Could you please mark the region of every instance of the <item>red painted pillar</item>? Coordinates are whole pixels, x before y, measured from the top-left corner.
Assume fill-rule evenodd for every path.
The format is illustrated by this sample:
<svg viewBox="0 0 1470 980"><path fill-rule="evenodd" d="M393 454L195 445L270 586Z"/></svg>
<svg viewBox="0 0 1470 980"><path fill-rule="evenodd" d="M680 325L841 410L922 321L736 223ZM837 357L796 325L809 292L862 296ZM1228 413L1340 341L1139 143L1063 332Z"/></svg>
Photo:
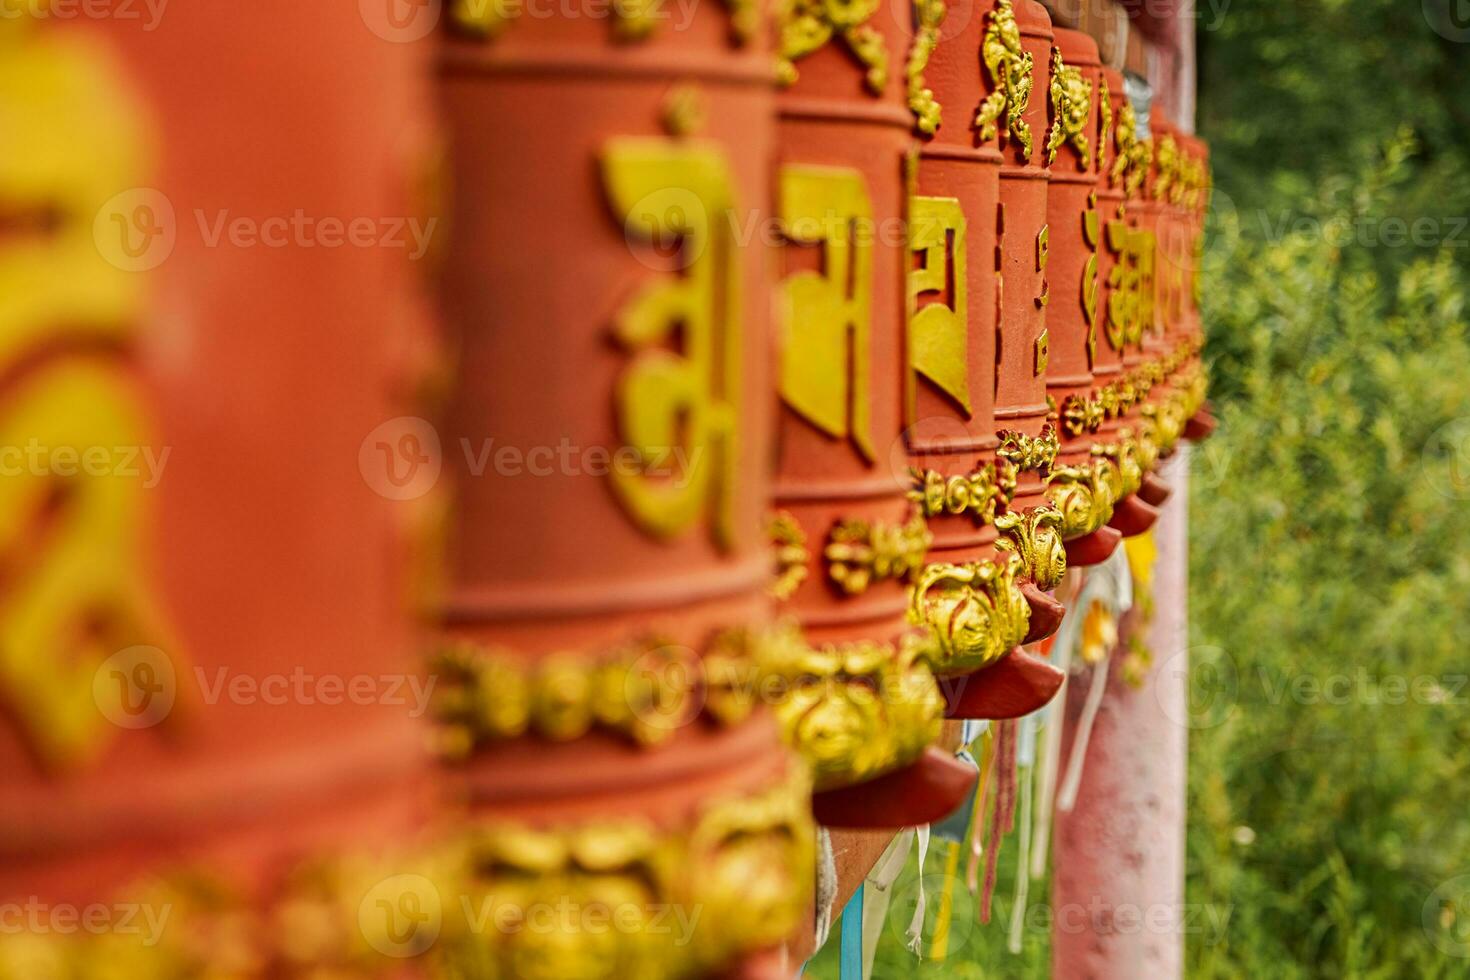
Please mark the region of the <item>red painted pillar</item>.
<svg viewBox="0 0 1470 980"><path fill-rule="evenodd" d="M1153 576L1154 614L1144 638L1153 655L1152 667L1138 687L1123 680L1118 654L1113 657L1106 691L1089 740L1081 788L1073 809L1055 816L1053 901L1053 976L1070 980L1126 980L1181 977L1185 920L1184 899L1185 802L1187 770L1187 485L1189 448L1181 443L1181 449L1161 466L1161 475L1175 490L1153 531L1158 549ZM1065 745L1071 746L1089 685L1075 682L1068 685ZM1137 608L1125 621L1139 623Z"/></svg>

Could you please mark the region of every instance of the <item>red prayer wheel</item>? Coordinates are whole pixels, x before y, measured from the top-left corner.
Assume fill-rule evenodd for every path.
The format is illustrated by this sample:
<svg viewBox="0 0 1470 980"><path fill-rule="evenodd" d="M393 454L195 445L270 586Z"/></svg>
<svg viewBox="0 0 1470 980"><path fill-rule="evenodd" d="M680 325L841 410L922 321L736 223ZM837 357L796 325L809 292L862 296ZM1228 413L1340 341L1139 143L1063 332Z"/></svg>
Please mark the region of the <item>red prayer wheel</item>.
<svg viewBox="0 0 1470 980"><path fill-rule="evenodd" d="M819 790L836 790L892 773L906 765L958 767L951 759L922 754L938 734L943 703L907 617L909 578L922 567L931 536L921 512L909 499L902 434L905 357L908 183L905 164L913 144L902 66L912 41L911 7L903 0L869 0L848 11L810 3L793 5L780 28L776 207L782 236L776 292L780 360L773 532L780 557L777 593L802 630L809 652L783 660L777 673L793 683L821 682L821 697L796 696L779 708L789 737L813 765ZM953 809L960 798L916 792L904 823L919 823ZM891 814L864 811L858 794L842 822L853 827L887 822ZM817 805L823 820L835 809Z"/></svg>
<svg viewBox="0 0 1470 980"><path fill-rule="evenodd" d="M935 536L928 563L914 585L909 618L931 630L930 662L942 679L951 717L1010 717L1024 698L997 696L1026 656L1013 653L1020 644L1049 636L1060 621L1060 605L1031 581L1031 566L1012 550L998 550L996 522L1008 509L1018 481L1015 465L995 455L1000 445L994 410L1000 279L997 222L1002 155L993 139L982 139L969 112L990 98L990 88L975 69L975 52L990 50L994 69L1004 71L1008 58L1019 58L1019 29L1007 8L981 11L966 3L949 8L932 4L918 7L919 30L909 62L909 103L922 139L910 208L908 427L906 433L914 498ZM1036 666L1045 683L1021 684L1032 710L1050 697L1052 670L1042 663ZM995 114L1000 100L982 113Z"/></svg>
<svg viewBox="0 0 1470 980"><path fill-rule="evenodd" d="M804 918L813 851L806 775L790 758L753 682L761 657L791 644L771 629L770 558L764 531L769 482L773 350L768 247L752 229L772 196L773 92L763 12L745 3L700 6L680 30L654 8L620 5L607 17L503 17L494 4L449 4L450 28L440 42L438 95L451 146L453 236L443 271L442 302L454 363L441 433L454 500L438 662L445 792L475 839L469 859L477 892L517 895L517 905L618 903L631 907L637 928L608 931L588 927L472 938L468 961L489 957L505 975L712 975L785 940ZM707 909L693 941L673 942L653 917L660 906Z"/></svg>
<svg viewBox="0 0 1470 980"><path fill-rule="evenodd" d="M1047 10L1035 0L997 0L991 16L995 20L1013 22L982 54L982 61L996 60L1008 66L1012 79L1000 84L994 71L987 73L993 89L980 109L981 138L999 138L1003 158L998 219L1001 285L996 416L998 425L1028 440L1056 441L1054 427L1049 426L1046 382L1050 353L1047 313L1052 294L1049 271L1050 235L1047 201L1049 175L1046 148L1053 31ZM1043 503L1046 489L1039 469L1022 468L1013 507L1020 513ZM1030 88L1022 81L1029 67Z"/></svg>
<svg viewBox="0 0 1470 980"><path fill-rule="evenodd" d="M1136 419L1130 419L1138 394L1130 375L1124 373L1124 352L1129 334L1136 270L1124 204L1124 185L1129 161L1132 109L1128 102L1122 73L1103 67L1099 79L1099 151L1096 198L1101 230L1098 257L1099 304L1097 309L1094 372L1102 418L1097 441L1117 469L1119 496L1108 524L1128 537L1148 529L1157 518L1157 506L1168 494L1154 477L1148 501L1139 492L1148 478L1143 470Z"/></svg>
<svg viewBox="0 0 1470 980"><path fill-rule="evenodd" d="M403 356L427 336L407 228L433 235L412 197L428 155L419 53L368 33L354 8L298 4L264 17L193 4L169 10L166 30L142 31L135 22L11 21L1 29L0 135L15 151L0 162L0 277L31 284L24 301L3 304L5 444L38 446L34 465L2 482L9 545L0 600L0 904L30 907L41 929L4 937L0 973L9 976L297 976L339 971L383 976L419 947L399 943L360 903L407 865L385 854L413 843L422 815L422 699L410 596L417 517L380 477L369 435L383 420L415 411ZM80 929L51 915L86 914Z"/></svg>
<svg viewBox="0 0 1470 980"><path fill-rule="evenodd" d="M1098 343L1100 291L1097 269L1103 231L1096 195L1095 140L1100 67L1096 45L1085 33L1057 30L1050 89L1051 123L1047 144L1051 173L1049 187L1050 277L1057 288L1047 309L1050 359L1046 380L1050 399L1057 409L1062 445L1050 476L1049 497L1063 517L1061 531L1068 544L1069 563L1080 565L1096 564L1110 555L1120 536L1106 525L1126 490L1118 463L1104 455L1096 437L1107 416L1101 395L1094 389L1093 368Z"/></svg>

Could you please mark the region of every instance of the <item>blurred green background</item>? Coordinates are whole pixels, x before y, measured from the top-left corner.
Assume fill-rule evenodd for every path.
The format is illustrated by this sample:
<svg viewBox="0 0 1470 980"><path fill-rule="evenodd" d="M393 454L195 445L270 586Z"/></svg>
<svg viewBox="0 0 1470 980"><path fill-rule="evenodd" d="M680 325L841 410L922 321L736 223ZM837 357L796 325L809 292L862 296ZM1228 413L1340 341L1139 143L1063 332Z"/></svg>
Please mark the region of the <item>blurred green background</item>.
<svg viewBox="0 0 1470 980"><path fill-rule="evenodd" d="M1226 930L1186 936L1189 977L1470 977L1470 607L1470 354L1466 325L1470 268L1470 1L1453 0L1199 0L1200 133L1212 143L1215 186L1203 275L1213 402L1222 425L1192 460L1191 595L1193 680L1187 900L1229 911ZM876 977L1043 977L1049 974L1048 931L1029 927L1020 956L1005 951L1016 841L1002 855L994 922L971 928L975 908L960 887L950 959L942 964L915 961L902 946L912 902L896 902L877 955ZM807 973L836 978L836 935ZM919 872L911 866L897 887L903 895ZM1045 884L1032 890L1032 906L1047 902ZM943 863L931 853L931 889Z"/></svg>

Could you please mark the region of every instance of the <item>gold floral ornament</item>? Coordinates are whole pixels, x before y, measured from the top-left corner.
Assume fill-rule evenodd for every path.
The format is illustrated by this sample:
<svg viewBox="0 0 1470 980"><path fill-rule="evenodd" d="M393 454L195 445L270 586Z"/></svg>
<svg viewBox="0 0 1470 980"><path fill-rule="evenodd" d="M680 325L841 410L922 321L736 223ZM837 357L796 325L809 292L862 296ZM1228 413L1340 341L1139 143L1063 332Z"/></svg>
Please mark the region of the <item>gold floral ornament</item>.
<svg viewBox="0 0 1470 980"><path fill-rule="evenodd" d="M1103 459L1093 459L1090 464L1056 466L1047 478L1047 499L1063 515L1059 530L1063 539L1068 540L1083 536L1099 529L1111 518L1115 502L1112 491L1113 483L1109 475L1109 464Z"/></svg>
<svg viewBox="0 0 1470 980"><path fill-rule="evenodd" d="M764 690L772 693L773 706L785 739L811 766L817 790L831 789L867 781L910 764L938 737L944 708L943 698L925 658L927 638L910 633L896 645L869 641L815 648L808 645L797 628L788 625L762 645L760 659Z"/></svg>
<svg viewBox="0 0 1470 980"><path fill-rule="evenodd" d="M888 80L888 55L881 34L866 23L879 8L880 0L791 0L780 28L777 79L780 84L790 86L799 76L795 62L821 49L835 36L840 39L851 54L866 68L865 83L872 94L881 95Z"/></svg>
<svg viewBox="0 0 1470 980"><path fill-rule="evenodd" d="M1156 175L1153 195L1156 200L1178 203L1182 191L1181 178L1181 155L1177 144L1172 135L1164 134L1156 143L1154 164Z"/></svg>
<svg viewBox="0 0 1470 980"><path fill-rule="evenodd" d="M947 11L943 0L913 0L916 29L914 42L906 68L908 106L915 116L915 126L918 131L932 136L941 124L941 108L931 89L924 85L924 72L940 38L940 27Z"/></svg>
<svg viewBox="0 0 1470 980"><path fill-rule="evenodd" d="M451 0L449 23L456 32L473 38L490 39L497 37L524 6L523 0ZM652 35L659 21L669 18L663 11L663 0L611 0L615 34L619 39L629 41L642 40ZM755 35L760 25L759 9L754 0L725 0L731 19L731 33L736 43L743 45Z"/></svg>
<svg viewBox="0 0 1470 980"><path fill-rule="evenodd" d="M927 627L934 639L926 657L935 673L942 676L972 672L992 664L1022 642L1030 625L1030 606L1019 586L1024 561L1012 552L995 561L983 561L962 565L936 563L928 565L914 584L908 616L913 625Z"/></svg>
<svg viewBox="0 0 1470 980"><path fill-rule="evenodd" d="M911 469L914 485L906 494L916 503L925 517L970 514L978 526L993 524L1000 509L1013 498L1017 484L1016 467L1004 462L998 468L994 462L986 462L969 474L946 477L936 471Z"/></svg>
<svg viewBox="0 0 1470 980"><path fill-rule="evenodd" d="M917 515L902 525L851 519L841 521L831 531L824 555L829 565L828 574L832 581L849 595L862 594L874 581L890 579L905 579L922 566L932 539L922 515Z"/></svg>
<svg viewBox="0 0 1470 980"><path fill-rule="evenodd" d="M998 124L1004 112L1006 133L1020 143L1024 156L1029 159L1033 148L1032 132L1022 117L1027 108L1034 83L1034 57L1028 52L1024 51L1011 0L998 0L995 8L991 11L981 50L981 57L991 80L993 91L980 105L973 124L979 131L980 139L987 142L1000 136Z"/></svg>
<svg viewBox="0 0 1470 980"><path fill-rule="evenodd" d="M997 434L1002 443L997 450L997 457L1013 466L1019 471L1031 471L1044 472L1052 466L1060 446L1054 425L1047 423L1039 435L1034 437L1012 430L1001 431Z"/></svg>
<svg viewBox="0 0 1470 980"><path fill-rule="evenodd" d="M1104 444L1094 444L1091 449L1093 456L1106 460L1110 465L1109 476L1113 489L1114 503L1139 491L1143 475L1143 468L1140 462L1138 446L1131 429L1125 428L1118 431L1118 441Z"/></svg>
<svg viewBox="0 0 1470 980"><path fill-rule="evenodd" d="M1063 427L1069 435L1076 436L1086 432L1096 432L1106 418L1106 411L1101 400L1093 396L1072 394L1064 400L1061 413Z"/></svg>
<svg viewBox="0 0 1470 980"><path fill-rule="evenodd" d="M1099 102L1100 126L1098 150L1098 166L1100 172L1107 172L1106 154L1112 133L1112 127L1114 121L1110 90L1105 76L1100 76L1098 83L1098 98Z"/></svg>
<svg viewBox="0 0 1470 980"><path fill-rule="evenodd" d="M809 781L798 768L778 786L760 793L723 797L705 805L688 828L670 832L638 819L546 828L497 823L478 828L452 850L461 878L440 888L447 906L443 933L432 954L429 975L460 978L552 978L669 980L722 973L744 956L780 943L801 923L813 878L815 832L809 810ZM461 911L462 905L488 918L483 929Z"/></svg>
<svg viewBox="0 0 1470 980"><path fill-rule="evenodd" d="M1078 152L1082 170L1089 170L1092 165L1092 148L1086 132L1092 109L1092 83L1085 79L1080 68L1065 65L1060 48L1053 48L1050 95L1054 119L1047 141L1047 165L1055 162L1057 152L1066 142L1071 142Z"/></svg>
<svg viewBox="0 0 1470 980"><path fill-rule="evenodd" d="M1152 147L1150 141L1142 140L1138 137L1136 112L1130 101L1125 99L1121 105L1114 135L1116 153L1109 175L1110 184L1116 186L1121 182L1126 194L1130 196L1135 194L1145 179L1152 160Z"/></svg>
<svg viewBox="0 0 1470 980"><path fill-rule="evenodd" d="M535 661L501 650L485 649L466 643L450 647L434 657L430 668L437 679L432 702L442 755L454 759L464 758L481 745L528 735L555 741L571 741L596 728L620 734L645 747L664 743L680 727L703 714L720 724L734 725L750 714L749 700L729 697L728 671L722 670L733 660L751 662L753 638L741 630L718 634L708 646L708 654L719 654L707 664L691 650L653 638L595 658L566 652ZM715 676L714 664L722 667L721 676Z"/></svg>
<svg viewBox="0 0 1470 980"><path fill-rule="evenodd" d="M131 928L118 918L107 931L8 931L0 950L0 980L264 980L284 977L353 980L391 980L404 975L405 967L421 967L446 926L459 911L444 904L452 895L457 905L462 875L439 852L405 852L388 855L338 855L318 858L290 870L263 901L253 901L250 889L212 868L179 867L148 879L137 880L109 896L112 909L130 908Z"/></svg>
<svg viewBox="0 0 1470 980"><path fill-rule="evenodd" d="M1021 559L1021 573L1043 591L1049 591L1061 583L1067 568L1066 555L1060 531L1063 518L1060 512L1049 506L1041 506L1022 512L1010 512L997 517L996 526L1003 533L996 543L997 548L1014 553Z"/></svg>
<svg viewBox="0 0 1470 980"><path fill-rule="evenodd" d="M810 557L805 533L793 515L786 511L780 511L773 515L768 526L768 533L775 550L776 575L768 590L773 597L780 601L789 600L808 576L808 565Z"/></svg>

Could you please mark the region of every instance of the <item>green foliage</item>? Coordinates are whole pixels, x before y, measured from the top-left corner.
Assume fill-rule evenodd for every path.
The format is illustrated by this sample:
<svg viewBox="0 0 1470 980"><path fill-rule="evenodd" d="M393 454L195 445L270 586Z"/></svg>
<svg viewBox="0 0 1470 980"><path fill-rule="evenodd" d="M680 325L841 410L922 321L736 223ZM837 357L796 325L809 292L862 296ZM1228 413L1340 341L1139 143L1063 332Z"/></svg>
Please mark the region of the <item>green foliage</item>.
<svg viewBox="0 0 1470 980"><path fill-rule="evenodd" d="M1450 80L1466 77L1470 51L1431 30L1418 0L1311 0L1288 4L1236 0L1217 33L1202 35L1202 120L1214 150L1222 205L1214 209L1204 278L1213 398L1221 415L1221 431L1197 452L1192 507L1191 611L1200 725L1191 739L1189 901L1228 904L1235 910L1224 942L1188 946L1191 976L1449 977L1470 975L1470 958L1452 955L1470 934L1469 889L1454 879L1470 871L1470 669L1461 631L1470 620L1470 345L1467 340L1470 238L1460 219L1470 211L1470 119ZM1432 231L1415 244L1385 235L1394 219Z"/></svg>
<svg viewBox="0 0 1470 980"><path fill-rule="evenodd" d="M1470 279L1447 250L1435 257L1383 255L1383 246L1314 229L1361 225L1419 175L1411 139L1392 138L1378 167L1358 175L1347 195L1335 180L1296 207L1311 222L1274 240L1219 227L1206 300L1222 429L1203 453L1212 463L1192 499L1192 640L1204 646L1211 705L1191 743L1190 901L1232 904L1236 910L1225 943L1190 949L1193 975L1219 978L1259 972L1351 977L1465 975L1470 961L1444 955L1425 928L1426 905L1437 886L1470 870L1469 662L1460 631L1470 619L1470 349L1465 318ZM1440 907L1432 905L1429 929L1438 928ZM1467 924L1444 920L1451 933Z"/></svg>

